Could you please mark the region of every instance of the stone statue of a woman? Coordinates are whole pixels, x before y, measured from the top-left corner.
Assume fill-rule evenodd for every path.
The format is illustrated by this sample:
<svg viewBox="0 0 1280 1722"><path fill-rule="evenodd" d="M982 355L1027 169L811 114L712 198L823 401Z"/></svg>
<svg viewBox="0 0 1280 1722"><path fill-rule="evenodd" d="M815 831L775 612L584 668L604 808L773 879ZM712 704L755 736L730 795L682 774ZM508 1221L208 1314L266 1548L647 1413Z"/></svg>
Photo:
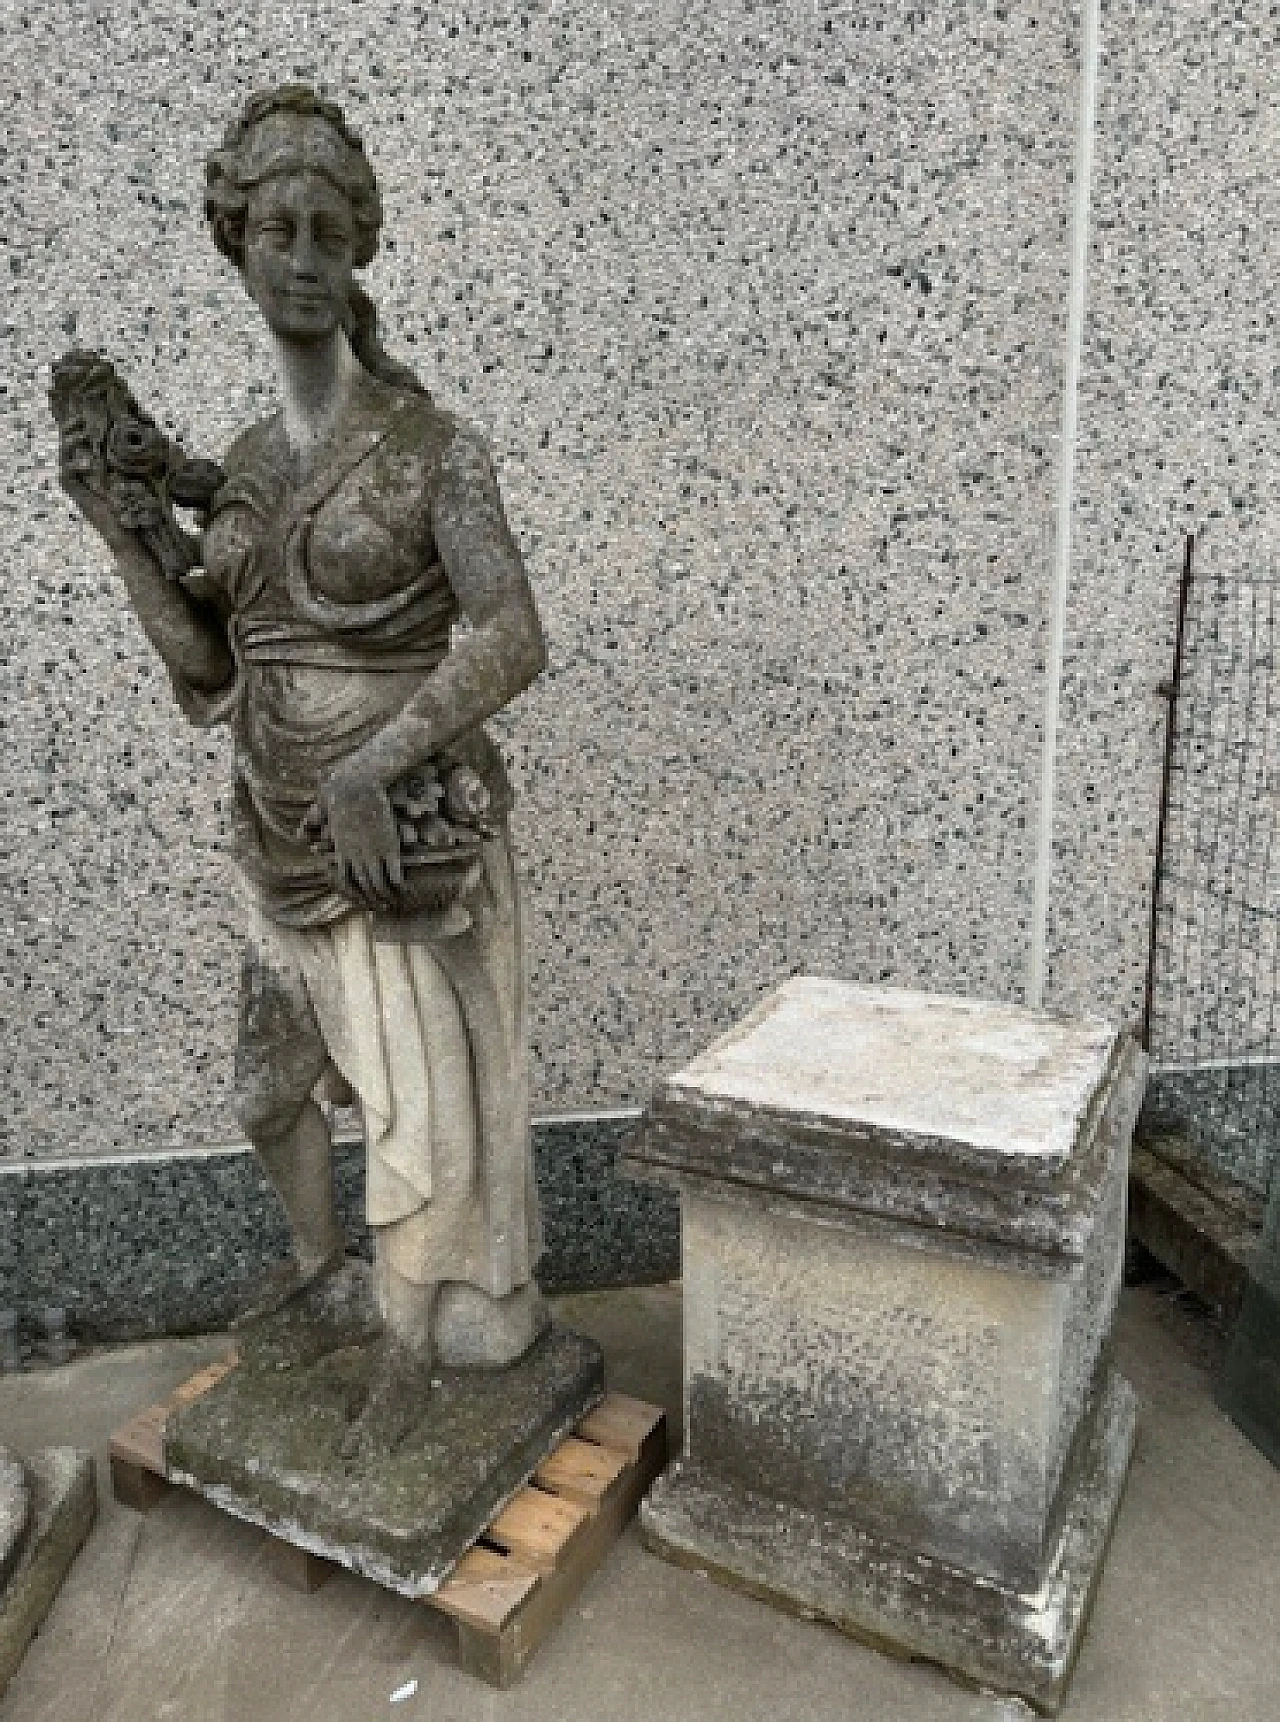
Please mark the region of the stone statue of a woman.
<svg viewBox="0 0 1280 1722"><path fill-rule="evenodd" d="M207 162L206 212L215 245L233 263L271 333L283 406L236 439L219 468L191 461L185 493L165 443L105 366L72 354L55 382L64 488L108 544L132 604L192 722L232 724L236 751L235 842L249 900L236 1067L240 1118L291 1219L295 1256L255 1300L263 1312L315 1298L342 1259L321 1085L345 1081L362 1105L368 1145L367 1213L375 1234L375 1283L383 1331L367 1397L354 1410L348 1453L394 1445L412 1421L435 1361L500 1365L523 1354L546 1322L532 1275L539 1235L529 1150L520 901L505 820L511 794L498 753L480 726L541 673L545 650L535 606L484 445L380 347L373 306L354 276L375 254L383 210L365 149L334 104L291 85L254 98ZM202 537L186 541L155 502L169 478L169 497L201 507ZM127 407L102 407L114 382ZM94 442L92 396L107 430Z"/></svg>

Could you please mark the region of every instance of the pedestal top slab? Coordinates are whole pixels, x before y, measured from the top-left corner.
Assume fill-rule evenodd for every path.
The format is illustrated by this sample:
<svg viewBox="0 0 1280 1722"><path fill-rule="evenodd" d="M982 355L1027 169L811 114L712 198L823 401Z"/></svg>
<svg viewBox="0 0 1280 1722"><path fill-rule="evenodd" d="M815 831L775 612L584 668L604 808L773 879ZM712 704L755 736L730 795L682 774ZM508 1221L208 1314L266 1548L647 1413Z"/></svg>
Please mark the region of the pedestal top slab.
<svg viewBox="0 0 1280 1722"><path fill-rule="evenodd" d="M873 1217L877 1223L969 1238L1027 1253L1080 1258L1117 1156L1125 1156L1145 1083L1146 1059L1131 1037L1101 1019L1067 1017L1011 1005L799 976L770 993L741 1023L658 1088L627 1145L623 1165L630 1174L650 1181L722 1191L728 1198L823 1206L829 1218Z"/></svg>
<svg viewBox="0 0 1280 1722"><path fill-rule="evenodd" d="M1067 1018L1005 1004L799 976L776 989L746 1019L670 1080L668 1093L692 1103L738 1105L852 1128L861 1140L879 1136L896 1149L920 1148L1048 1168L1061 1167L1076 1148L1116 1052L1120 1032L1103 1020Z"/></svg>

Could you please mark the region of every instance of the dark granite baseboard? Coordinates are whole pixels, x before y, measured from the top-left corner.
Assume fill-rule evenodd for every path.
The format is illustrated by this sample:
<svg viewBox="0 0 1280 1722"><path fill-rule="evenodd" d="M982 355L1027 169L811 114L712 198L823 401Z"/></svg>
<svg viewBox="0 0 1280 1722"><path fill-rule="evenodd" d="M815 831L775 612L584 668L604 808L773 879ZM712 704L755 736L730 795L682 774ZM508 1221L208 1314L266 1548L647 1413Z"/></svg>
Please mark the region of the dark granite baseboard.
<svg viewBox="0 0 1280 1722"><path fill-rule="evenodd" d="M1242 1197L1264 1203L1280 1164L1280 1060L1270 1059L1179 1068L1155 1066L1150 1072L1138 1136L1179 1138L1191 1176L1235 1191Z"/></svg>
<svg viewBox="0 0 1280 1722"><path fill-rule="evenodd" d="M281 1206L248 1148L68 1161L24 1161L0 1166L0 1310L16 1308L27 1344L39 1330L41 1312L50 1305L65 1309L71 1333L82 1341L216 1330L227 1323L237 1305L237 1287L285 1253L287 1237ZM532 1135L547 1245L537 1276L548 1292L661 1282L679 1274L679 1223L676 1199L622 1178L615 1167L622 1142L636 1120L630 1112L537 1120ZM337 1189L350 1250L368 1255L369 1237L363 1218L364 1149L356 1136L340 1134L335 1157Z"/></svg>
<svg viewBox="0 0 1280 1722"><path fill-rule="evenodd" d="M1200 1155L1194 1142L1182 1132L1154 1129L1148 1113L1140 1122L1131 1153L1128 1221L1129 1233L1162 1265L1227 1318L1235 1318L1245 1293L1250 1263L1262 1237L1265 1204L1262 1198L1218 1173Z"/></svg>

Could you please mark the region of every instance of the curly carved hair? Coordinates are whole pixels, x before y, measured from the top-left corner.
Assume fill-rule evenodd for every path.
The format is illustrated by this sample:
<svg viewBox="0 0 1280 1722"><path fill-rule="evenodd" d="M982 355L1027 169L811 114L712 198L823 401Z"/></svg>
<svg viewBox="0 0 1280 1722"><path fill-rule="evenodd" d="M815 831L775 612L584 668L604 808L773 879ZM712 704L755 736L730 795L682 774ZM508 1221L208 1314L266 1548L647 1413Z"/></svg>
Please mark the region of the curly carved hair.
<svg viewBox="0 0 1280 1722"><path fill-rule="evenodd" d="M229 125L221 147L211 153L206 164L205 212L217 249L239 269L243 268L247 209L251 190L280 165L265 167L255 148L254 130L263 122L278 116L321 120L333 130L335 147L326 153L322 171L350 200L355 230L354 265L363 269L375 256L384 213L377 182L358 133L348 125L338 105L321 97L308 86L290 83L251 97L242 114ZM390 357L380 343L375 304L359 286L353 286L344 325L357 357L369 372L399 389L427 395L428 391L413 372Z"/></svg>
<svg viewBox="0 0 1280 1722"><path fill-rule="evenodd" d="M355 226L355 266L368 266L376 252L384 212L376 180L359 135L347 123L338 105L321 97L307 85L290 84L252 96L241 115L229 124L221 147L210 154L206 164L205 212L217 249L239 269L243 266L246 217L250 192L262 177L255 169L251 148L253 128L275 115L320 119L329 125L345 147L324 170L350 200Z"/></svg>

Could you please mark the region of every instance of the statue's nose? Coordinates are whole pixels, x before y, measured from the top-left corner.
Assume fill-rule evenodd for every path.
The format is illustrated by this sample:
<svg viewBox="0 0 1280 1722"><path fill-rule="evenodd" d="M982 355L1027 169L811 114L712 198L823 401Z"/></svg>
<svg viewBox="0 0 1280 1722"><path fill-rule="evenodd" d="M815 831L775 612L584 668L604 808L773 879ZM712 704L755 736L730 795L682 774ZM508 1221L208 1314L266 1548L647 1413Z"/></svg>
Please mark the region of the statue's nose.
<svg viewBox="0 0 1280 1722"><path fill-rule="evenodd" d="M292 263L295 275L308 280L315 280L319 279L318 250L314 238L304 230L300 229L294 240Z"/></svg>

